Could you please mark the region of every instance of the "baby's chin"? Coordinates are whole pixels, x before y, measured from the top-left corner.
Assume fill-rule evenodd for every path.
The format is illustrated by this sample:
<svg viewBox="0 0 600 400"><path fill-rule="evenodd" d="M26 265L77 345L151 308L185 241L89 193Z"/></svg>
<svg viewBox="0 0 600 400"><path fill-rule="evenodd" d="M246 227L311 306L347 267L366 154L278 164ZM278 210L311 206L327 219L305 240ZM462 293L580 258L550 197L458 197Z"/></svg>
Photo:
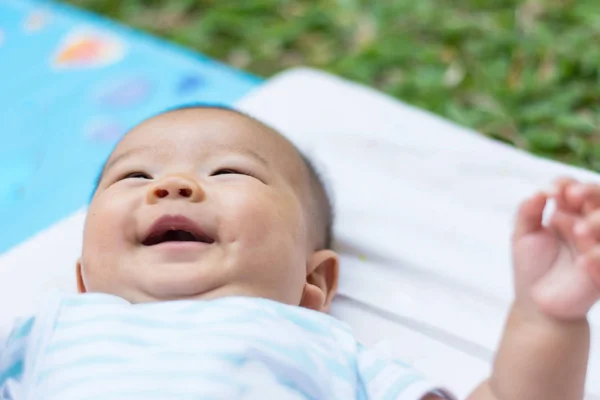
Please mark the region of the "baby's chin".
<svg viewBox="0 0 600 400"><path fill-rule="evenodd" d="M198 298L209 294L223 286L228 286L227 272L216 262L210 262L213 260L167 262L154 260L135 260L138 261L123 267L127 270L121 270L120 284L126 288L125 292L134 294L135 302L142 301L161 301L192 298ZM119 286L118 282L115 286Z"/></svg>
<svg viewBox="0 0 600 400"><path fill-rule="evenodd" d="M189 282L163 282L159 287L143 288L140 287L124 290L121 295L116 294L133 304L183 300L210 300L228 297L249 297L270 298L273 300L269 294L260 291L234 284L228 284L211 287L190 287Z"/></svg>
<svg viewBox="0 0 600 400"><path fill-rule="evenodd" d="M102 274L88 274L86 282L87 291L111 294L122 298L133 304L181 300L208 300L226 297L258 297L286 303L294 303L296 299L290 297L290 293L300 292L300 290L286 290L280 285L273 287L264 282L256 276L250 276L239 272L248 268L229 268L220 260L208 259L190 262L166 262L162 260L137 258L120 264L118 268L108 275ZM99 272L104 269L96 267L94 272Z"/></svg>

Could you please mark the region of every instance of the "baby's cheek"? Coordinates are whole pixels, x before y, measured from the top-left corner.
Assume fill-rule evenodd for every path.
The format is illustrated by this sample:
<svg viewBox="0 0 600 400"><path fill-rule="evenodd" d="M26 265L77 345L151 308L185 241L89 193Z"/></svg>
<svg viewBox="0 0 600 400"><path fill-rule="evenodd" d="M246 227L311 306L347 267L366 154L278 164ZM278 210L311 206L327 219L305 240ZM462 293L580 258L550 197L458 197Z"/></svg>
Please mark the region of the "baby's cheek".
<svg viewBox="0 0 600 400"><path fill-rule="evenodd" d="M246 246L264 246L266 241L272 242L277 235L281 221L270 209L270 211L264 207L248 207L244 210L238 209L233 213L226 217L224 232L228 236L226 240L237 242Z"/></svg>
<svg viewBox="0 0 600 400"><path fill-rule="evenodd" d="M91 205L86 219L84 236L82 257L84 273L88 290L111 292L115 287L116 282L121 278L121 273L125 264L131 266L132 260L132 238L136 236L132 233L135 229L135 207L125 198L118 196L111 196L98 199Z"/></svg>
<svg viewBox="0 0 600 400"><path fill-rule="evenodd" d="M103 253L110 251L114 252L124 245L126 235L128 230L134 229L134 225L131 220L133 214L131 208L118 199L105 199L92 205L89 210L86 220L85 226L84 245L88 250L99 251Z"/></svg>
<svg viewBox="0 0 600 400"><path fill-rule="evenodd" d="M240 241L250 246L269 247L276 245L288 247L290 243L297 243L300 239L304 227L300 218L298 208L286 198L274 197L248 196L242 203L230 208L232 212L226 217L229 221L228 227L224 227L232 237L235 236L235 241Z"/></svg>

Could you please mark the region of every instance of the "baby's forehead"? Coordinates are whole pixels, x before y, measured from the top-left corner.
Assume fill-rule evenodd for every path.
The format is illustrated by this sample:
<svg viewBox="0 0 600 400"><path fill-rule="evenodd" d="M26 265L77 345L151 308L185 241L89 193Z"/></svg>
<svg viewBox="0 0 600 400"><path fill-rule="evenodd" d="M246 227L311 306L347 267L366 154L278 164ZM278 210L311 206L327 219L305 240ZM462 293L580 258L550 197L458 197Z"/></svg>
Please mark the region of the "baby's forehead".
<svg viewBox="0 0 600 400"><path fill-rule="evenodd" d="M265 162L270 167L287 173L289 177L295 180L302 180L304 163L298 151L289 141L275 130L252 118L232 110L213 108L187 108L164 113L146 120L128 132L115 149L109 160L119 157L126 153L138 153L165 154L170 158L185 157L198 159L206 156L217 157L228 152L236 152L250 154Z"/></svg>
<svg viewBox="0 0 600 400"><path fill-rule="evenodd" d="M218 109L183 109L163 113L144 121L132 129L121 141L120 146L151 145L167 144L174 148L177 143L195 144L197 149L212 145L249 146L264 151L276 147L282 147L285 141L282 137L268 127L253 119L233 111Z"/></svg>

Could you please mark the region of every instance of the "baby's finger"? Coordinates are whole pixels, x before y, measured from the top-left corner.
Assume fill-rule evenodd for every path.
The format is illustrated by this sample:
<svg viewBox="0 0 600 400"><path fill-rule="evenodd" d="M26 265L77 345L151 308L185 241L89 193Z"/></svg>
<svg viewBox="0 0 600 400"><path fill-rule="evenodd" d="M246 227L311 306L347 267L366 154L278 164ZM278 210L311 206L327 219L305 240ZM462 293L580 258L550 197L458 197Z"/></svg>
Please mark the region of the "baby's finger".
<svg viewBox="0 0 600 400"><path fill-rule="evenodd" d="M570 247L581 253L587 252L595 246L596 241L592 234L587 230L582 233L578 233L575 228L580 219L572 214L563 211L557 210L552 216L549 221L549 227Z"/></svg>
<svg viewBox="0 0 600 400"><path fill-rule="evenodd" d="M574 224L573 229L573 237L572 239L573 243L579 252L586 253L590 251L596 247L598 243L597 235L596 231L600 232L597 226L589 223L585 220L580 220Z"/></svg>
<svg viewBox="0 0 600 400"><path fill-rule="evenodd" d="M585 213L588 213L595 209L600 207L600 186L596 184L573 184L567 187L566 194L567 201L571 204L572 207Z"/></svg>
<svg viewBox="0 0 600 400"><path fill-rule="evenodd" d="M579 182L571 178L564 177L556 180L553 185L550 194L555 201L557 208L567 211L575 211L571 206L568 200L567 201L566 193L569 187Z"/></svg>
<svg viewBox="0 0 600 400"><path fill-rule="evenodd" d="M595 239L600 239L600 210L596 210L589 214L584 218L575 226L575 230L583 235L586 232L590 233Z"/></svg>
<svg viewBox="0 0 600 400"><path fill-rule="evenodd" d="M539 231L542 227L542 219L544 210L548 197L547 193L538 193L523 202L520 206L517 213L516 222L514 233L514 238L517 239L527 234Z"/></svg>

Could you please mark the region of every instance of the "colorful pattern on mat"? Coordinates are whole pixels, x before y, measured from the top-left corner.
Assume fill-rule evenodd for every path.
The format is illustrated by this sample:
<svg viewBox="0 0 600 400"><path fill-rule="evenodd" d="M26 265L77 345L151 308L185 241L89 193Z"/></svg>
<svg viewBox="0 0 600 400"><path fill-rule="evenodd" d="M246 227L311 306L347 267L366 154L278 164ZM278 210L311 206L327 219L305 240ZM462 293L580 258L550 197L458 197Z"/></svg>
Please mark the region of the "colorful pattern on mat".
<svg viewBox="0 0 600 400"><path fill-rule="evenodd" d="M230 104L261 83L260 79L185 50L64 5L28 0L0 0L0 254L85 205L90 195L95 177L115 143L126 130L148 116L175 105L196 102Z"/></svg>

